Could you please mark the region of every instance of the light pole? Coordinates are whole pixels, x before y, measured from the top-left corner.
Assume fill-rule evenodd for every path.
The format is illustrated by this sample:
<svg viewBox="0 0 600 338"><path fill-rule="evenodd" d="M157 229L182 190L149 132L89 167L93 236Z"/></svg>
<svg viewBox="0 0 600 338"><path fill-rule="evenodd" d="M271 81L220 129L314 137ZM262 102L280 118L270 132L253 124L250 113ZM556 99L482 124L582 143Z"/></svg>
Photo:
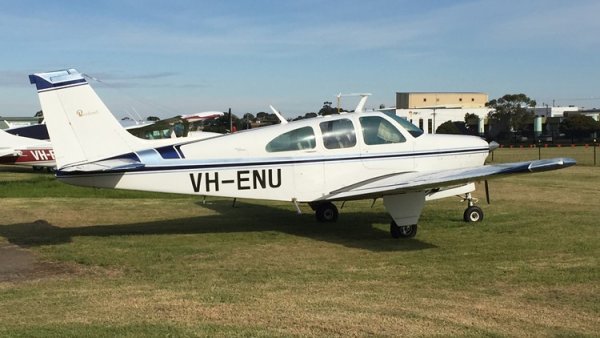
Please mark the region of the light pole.
<svg viewBox="0 0 600 338"><path fill-rule="evenodd" d="M594 150L594 166L596 166L597 159L596 158L596 154L597 140L595 137L593 141L594 142L593 146Z"/></svg>
<svg viewBox="0 0 600 338"><path fill-rule="evenodd" d="M430 132L433 134L435 134L436 126L436 108L433 108L433 122L432 129L434 129Z"/></svg>

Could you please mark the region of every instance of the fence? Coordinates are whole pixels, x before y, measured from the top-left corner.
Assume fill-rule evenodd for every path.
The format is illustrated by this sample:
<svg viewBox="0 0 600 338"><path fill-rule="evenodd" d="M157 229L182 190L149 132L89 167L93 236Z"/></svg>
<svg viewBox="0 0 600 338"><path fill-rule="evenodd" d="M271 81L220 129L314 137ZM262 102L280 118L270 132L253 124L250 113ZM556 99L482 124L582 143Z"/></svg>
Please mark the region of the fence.
<svg viewBox="0 0 600 338"><path fill-rule="evenodd" d="M569 157L575 159L578 165L596 166L600 161L597 154L600 150L598 147L598 143L561 145L542 144L538 145L502 145L488 156L488 162L497 163L523 161L535 159L544 159L560 157Z"/></svg>

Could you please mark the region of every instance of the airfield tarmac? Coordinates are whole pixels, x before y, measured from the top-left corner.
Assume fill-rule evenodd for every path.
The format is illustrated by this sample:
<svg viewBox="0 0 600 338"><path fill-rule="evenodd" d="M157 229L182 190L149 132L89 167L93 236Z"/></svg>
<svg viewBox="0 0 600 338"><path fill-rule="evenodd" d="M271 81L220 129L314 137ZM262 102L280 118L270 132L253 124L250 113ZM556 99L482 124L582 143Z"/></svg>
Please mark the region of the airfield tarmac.
<svg viewBox="0 0 600 338"><path fill-rule="evenodd" d="M392 240L387 232L388 218L379 202L372 210L370 201L348 203L341 211L339 223L325 226L317 223L307 207L304 215L296 216L290 204L257 201L238 201L237 208L231 208L231 200L209 199L205 205L198 197L77 188L55 182L51 175L23 169L0 168L1 199L0 252L0 336L166 336L420 336L424 335L517 336L595 336L600 330L600 236L597 229L600 168L576 167L558 171L491 181L492 205L481 204L487 217L480 225L461 222L463 205L450 198L426 205L416 239L405 241Z"/></svg>

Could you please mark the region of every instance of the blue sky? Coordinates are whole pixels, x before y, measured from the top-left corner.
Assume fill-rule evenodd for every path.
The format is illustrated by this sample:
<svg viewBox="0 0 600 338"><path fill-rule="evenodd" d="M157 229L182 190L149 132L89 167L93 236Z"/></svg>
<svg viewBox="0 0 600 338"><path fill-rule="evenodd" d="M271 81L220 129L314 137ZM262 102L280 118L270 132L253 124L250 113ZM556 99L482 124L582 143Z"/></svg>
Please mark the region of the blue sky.
<svg viewBox="0 0 600 338"><path fill-rule="evenodd" d="M394 106L396 91L483 91L495 99L507 93L525 93L540 103L600 107L600 2L595 0L465 1L353 1L317 0L275 1L143 1L125 0L65 1L0 0L0 116L31 116L40 108L34 86L28 84L27 74L74 67L103 81L91 84L117 116L133 109L144 116L151 114L166 117L178 114L231 108L237 114L266 111L271 103L290 117L320 109L324 101L334 101L338 92L371 92L368 107ZM348 101L344 108L353 108L354 102Z"/></svg>

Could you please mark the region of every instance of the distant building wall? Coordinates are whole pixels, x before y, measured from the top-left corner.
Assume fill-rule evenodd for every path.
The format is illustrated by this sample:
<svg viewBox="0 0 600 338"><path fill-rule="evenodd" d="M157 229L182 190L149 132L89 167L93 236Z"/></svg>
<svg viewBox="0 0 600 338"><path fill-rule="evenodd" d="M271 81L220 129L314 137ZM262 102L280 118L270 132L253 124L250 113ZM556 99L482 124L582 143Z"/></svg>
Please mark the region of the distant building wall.
<svg viewBox="0 0 600 338"><path fill-rule="evenodd" d="M488 101L488 96L486 93L478 92L396 92L396 108L401 109L413 109L438 107L455 108L485 108L485 105Z"/></svg>
<svg viewBox="0 0 600 338"><path fill-rule="evenodd" d="M545 107L535 107L534 112L536 116L549 117L564 117L567 115L564 113L579 111L579 107L573 106L559 106L557 107L547 106Z"/></svg>

